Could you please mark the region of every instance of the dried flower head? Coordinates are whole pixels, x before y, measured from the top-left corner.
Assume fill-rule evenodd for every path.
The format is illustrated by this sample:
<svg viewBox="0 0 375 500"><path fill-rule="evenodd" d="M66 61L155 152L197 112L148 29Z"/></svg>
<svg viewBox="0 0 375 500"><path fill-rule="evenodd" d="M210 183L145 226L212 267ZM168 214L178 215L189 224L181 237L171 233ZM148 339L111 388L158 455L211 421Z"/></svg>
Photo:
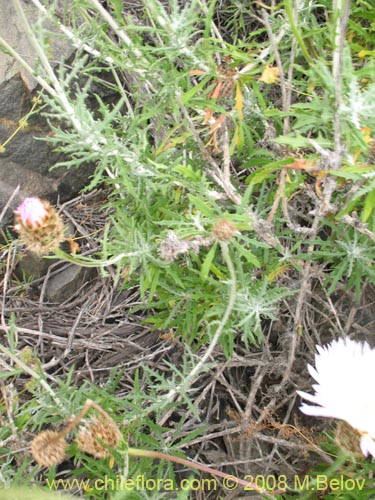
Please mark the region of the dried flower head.
<svg viewBox="0 0 375 500"><path fill-rule="evenodd" d="M61 463L64 459L65 455L65 451L68 445L64 438L57 432L46 430L37 435L33 440L30 447L31 453L35 461L41 466L48 467Z"/></svg>
<svg viewBox="0 0 375 500"><path fill-rule="evenodd" d="M176 260L179 255L185 254L191 251L196 254L198 254L202 246L207 247L211 245L213 240L210 236L205 238L199 235L197 235L193 238L183 240L173 231L169 230L167 235L161 243L159 250L159 256L167 262L172 262Z"/></svg>
<svg viewBox="0 0 375 500"><path fill-rule="evenodd" d="M222 218L217 220L213 226L212 231L213 236L216 240L221 241L226 241L231 239L237 231L236 227L234 225L231 221L227 219Z"/></svg>
<svg viewBox="0 0 375 500"><path fill-rule="evenodd" d="M56 249L64 239L64 225L61 218L49 202L35 197L31 197L25 199L18 207L15 211L15 223L14 228L18 233L21 239L25 244L29 250L39 254L46 254Z"/></svg>
<svg viewBox="0 0 375 500"><path fill-rule="evenodd" d="M113 422L100 417L98 418L94 418L90 424L80 428L76 441L80 450L97 458L105 458L111 454L107 448L115 448L122 437L117 425Z"/></svg>
<svg viewBox="0 0 375 500"><path fill-rule="evenodd" d="M175 232L170 230L165 238L160 245L159 252L160 258L168 262L173 262L181 254L187 253L190 247L188 242L179 238L179 237Z"/></svg>
<svg viewBox="0 0 375 500"><path fill-rule="evenodd" d="M373 392L369 390L369 385L375 377L375 351L365 342L358 342L348 339L339 339L324 347L317 346L318 352L315 356L315 368L308 364L308 369L311 375L318 383L312 386L316 390L314 395L303 392L297 391L300 396L315 405L303 404L299 409L307 415L336 418L344 421L357 431L359 436L359 444L362 452L366 457L369 453L375 457L375 398Z"/></svg>

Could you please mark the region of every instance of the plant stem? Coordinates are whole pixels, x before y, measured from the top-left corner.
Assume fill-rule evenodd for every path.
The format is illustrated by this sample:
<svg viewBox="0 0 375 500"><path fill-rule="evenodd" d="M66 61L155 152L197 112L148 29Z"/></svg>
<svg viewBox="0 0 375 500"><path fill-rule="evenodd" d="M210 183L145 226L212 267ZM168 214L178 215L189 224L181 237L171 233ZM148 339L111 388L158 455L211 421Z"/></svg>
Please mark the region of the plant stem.
<svg viewBox="0 0 375 500"><path fill-rule="evenodd" d="M248 490L256 491L264 495L269 498L274 498L273 494L275 494L280 492L274 491L272 494L266 490L257 486L256 484L246 481L229 474L227 474L207 466L190 461L179 457L155 451L145 450L133 448L129 448L127 451L130 456L140 456L165 460L183 465L221 478L229 480L233 483L243 486Z"/></svg>
<svg viewBox="0 0 375 500"><path fill-rule="evenodd" d="M73 125L78 133L82 133L84 130L82 123L77 117L74 109L70 103L68 98L55 74L46 54L36 38L30 26L19 0L14 0L14 4L23 24L24 27L36 52L47 75L51 81L54 89L52 95L59 100L62 106L68 114ZM34 70L32 70L32 75L34 75Z"/></svg>
<svg viewBox="0 0 375 500"><path fill-rule="evenodd" d="M127 47L127 48L132 50L135 57L139 59L143 59L142 54L134 45L130 37L126 33L123 27L119 26L116 21L102 5L98 0L89 0L89 3L98 11L100 15L111 27L116 34Z"/></svg>
<svg viewBox="0 0 375 500"><path fill-rule="evenodd" d="M229 253L228 242L222 242L220 244L224 260L228 268L230 278L229 281L230 285L229 300L225 312L209 345L206 351L200 360L185 379L183 383L170 391L166 396L167 402L171 402L176 396L181 389L185 389L192 385L211 355L217 344L226 324L228 321L234 307L236 296L236 279L235 270Z"/></svg>
<svg viewBox="0 0 375 500"><path fill-rule="evenodd" d="M49 393L60 409L63 407L62 402L58 399L56 395L52 389L48 384L42 377L42 376L21 360L14 354L0 343L0 351L4 354L15 363L26 373L36 380L43 388L47 393Z"/></svg>
<svg viewBox="0 0 375 500"><path fill-rule="evenodd" d="M90 399L87 399L85 405L76 417L64 428L58 433L58 438L61 438L73 430L74 426L75 428L85 416L91 408L95 409L99 413L107 420L115 426L118 427L108 413L104 410L94 401Z"/></svg>
<svg viewBox="0 0 375 500"><path fill-rule="evenodd" d="M311 65L312 63L312 59L302 37L295 20L294 14L294 10L292 4L292 0L284 0L284 4L289 23L295 37L298 43L307 62Z"/></svg>
<svg viewBox="0 0 375 500"><path fill-rule="evenodd" d="M90 268L100 268L107 267L116 263L125 258L129 258L139 256L142 252L136 252L122 253L110 259L106 260L99 260L87 258L80 256L71 255L58 248L56 248L53 255L44 255L43 258L48 259L60 259L67 262L83 267Z"/></svg>
<svg viewBox="0 0 375 500"><path fill-rule="evenodd" d="M10 56L14 58L22 67L26 69L26 70L51 96L55 97L56 93L54 89L48 84L46 80L42 78L38 75L36 75L32 67L27 64L27 62L11 47L0 35L0 44Z"/></svg>
<svg viewBox="0 0 375 500"><path fill-rule="evenodd" d="M333 5L335 20L334 45L332 74L335 82L335 107L334 134L334 151L335 153L332 167L335 171L340 168L343 151L343 147L341 138L342 132L341 122L342 108L343 64L343 57L345 40L349 15L350 4L350 0L334 0Z"/></svg>
<svg viewBox="0 0 375 500"><path fill-rule="evenodd" d="M112 258L105 261L92 259L86 259L82 257L76 256L71 255L58 248L54 251L54 255L44 257L53 259L57 258L80 266L88 268L105 267L112 265L116 263L122 259L128 257L132 257L138 255L138 252L126 253L122 253Z"/></svg>

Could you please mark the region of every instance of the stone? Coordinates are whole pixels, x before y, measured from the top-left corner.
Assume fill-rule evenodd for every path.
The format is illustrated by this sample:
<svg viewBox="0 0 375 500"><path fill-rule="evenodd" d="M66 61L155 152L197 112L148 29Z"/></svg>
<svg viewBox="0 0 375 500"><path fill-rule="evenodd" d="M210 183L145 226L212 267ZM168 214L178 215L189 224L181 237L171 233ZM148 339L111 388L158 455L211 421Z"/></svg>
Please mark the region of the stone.
<svg viewBox="0 0 375 500"><path fill-rule="evenodd" d="M45 276L46 282L45 287L44 300L55 303L61 303L68 299L81 287L95 276L98 271L94 268L87 268L78 265L65 263L58 263L56 259L51 259L45 256L38 255L30 251L26 251L18 255L19 260L15 270L15 274L19 280L26 281L32 284L33 288L38 289L41 284L41 278ZM66 236L71 238L74 234L74 226L70 223L66 223ZM65 241L59 247L68 254L70 251L69 242ZM58 264L59 269L56 269L56 264ZM50 268L50 275L47 274Z"/></svg>
<svg viewBox="0 0 375 500"><path fill-rule="evenodd" d="M0 0L0 35L16 52L20 54L26 63L33 69L39 59L27 33L21 18L15 7L15 2L9 2L9 0ZM1 51L0 46L0 82L10 80L14 75L19 74L29 92L35 90L37 86L37 82L23 65L7 53ZM75 51L66 38L56 33L56 36L48 36L48 46L49 59L52 61L60 61L65 60ZM20 4L27 19L31 27L42 25L50 33L56 32L57 28L50 22L42 18L40 11L29 0L19 0ZM57 0L54 2L57 13L64 14L65 18L67 17L66 0Z"/></svg>
<svg viewBox="0 0 375 500"><path fill-rule="evenodd" d="M52 169L56 164L67 159L62 153L54 151L55 145L44 140L51 134L51 130L45 118L39 113L35 113L27 121L26 126L20 129L5 147L5 151L0 152L0 213L18 188L18 193L13 198L9 208L0 223L0 230L13 222L13 211L24 198L32 195L47 199L53 203L58 199L62 202L72 198L87 184L94 168L70 168L60 167ZM0 146L18 129L21 120L29 113L33 105L33 97L37 96L40 89L32 76L16 61L10 56L0 52ZM0 34L26 61L32 67L37 63L37 56L34 48L25 32L19 15L9 0L0 0ZM65 39L57 32L55 38L52 34L49 38L51 61L56 61L56 65L70 57L75 52ZM21 0L21 4L31 25L40 22L40 14L37 8L27 1ZM63 8L64 1L58 0L56 8ZM45 26L50 29L59 29L46 22Z"/></svg>
<svg viewBox="0 0 375 500"><path fill-rule="evenodd" d="M27 252L26 254L21 257L15 270L15 274L19 280L30 282L30 281L39 279L47 273L49 267L53 261L39 256L31 252Z"/></svg>
<svg viewBox="0 0 375 500"><path fill-rule="evenodd" d="M90 280L96 273L95 269L91 268L85 268L81 266L73 264L69 264L53 276L49 278L45 290L45 299L51 302L57 303L61 303L70 298L82 285Z"/></svg>
<svg viewBox="0 0 375 500"><path fill-rule="evenodd" d="M20 187L18 193L13 199L10 207L5 218L2 222L3 226L12 222L13 218L12 212L26 196L38 196L54 203L59 196L60 201L65 201L77 194L88 182L88 178L93 169L68 169L61 167L50 170L55 164L65 159L64 154L54 152L52 144L43 140L51 133L49 126L45 120L39 113L29 118L26 128L22 128L6 146L5 151L0 153L0 210L5 206L17 187ZM17 129L19 121L31 108L31 96L20 75L16 74L12 79L0 84L0 143L2 143Z"/></svg>

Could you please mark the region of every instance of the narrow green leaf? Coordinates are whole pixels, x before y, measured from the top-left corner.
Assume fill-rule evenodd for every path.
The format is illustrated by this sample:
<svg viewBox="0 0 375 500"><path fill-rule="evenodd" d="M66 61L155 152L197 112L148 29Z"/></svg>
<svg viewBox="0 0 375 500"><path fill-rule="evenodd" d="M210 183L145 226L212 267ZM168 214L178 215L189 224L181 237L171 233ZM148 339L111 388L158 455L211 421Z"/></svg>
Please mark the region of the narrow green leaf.
<svg viewBox="0 0 375 500"><path fill-rule="evenodd" d="M205 258L202 264L200 273L201 277L203 280L207 279L216 251L217 246L216 242L210 249Z"/></svg>
<svg viewBox="0 0 375 500"><path fill-rule="evenodd" d="M367 222L374 210L375 202L375 190L373 190L367 195L365 199L364 206L361 216L362 222Z"/></svg>
<svg viewBox="0 0 375 500"><path fill-rule="evenodd" d="M190 201L194 204L196 208L202 212L202 214L206 215L207 217L211 217L213 216L211 207L206 203L200 199L196 197L189 194L188 196Z"/></svg>

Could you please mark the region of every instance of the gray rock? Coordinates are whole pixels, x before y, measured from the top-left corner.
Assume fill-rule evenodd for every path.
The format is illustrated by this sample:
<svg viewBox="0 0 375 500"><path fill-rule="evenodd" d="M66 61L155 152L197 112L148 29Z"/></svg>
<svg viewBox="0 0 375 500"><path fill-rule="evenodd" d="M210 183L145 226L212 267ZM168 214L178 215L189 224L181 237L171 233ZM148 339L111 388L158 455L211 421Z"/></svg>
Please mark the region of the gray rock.
<svg viewBox="0 0 375 500"><path fill-rule="evenodd" d="M89 268L85 268L79 265L71 264L50 278L48 280L45 291L45 298L49 301L56 303L61 303L68 299L85 283L89 281L96 272L95 269Z"/></svg>
<svg viewBox="0 0 375 500"><path fill-rule="evenodd" d="M38 279L45 275L51 265L51 260L39 256L31 252L29 252L22 256L15 270L15 273L18 279L29 282L29 281Z"/></svg>
<svg viewBox="0 0 375 500"><path fill-rule="evenodd" d="M0 213L18 186L19 191L2 221L0 228L12 222L13 218L12 211L25 197L35 195L55 202L58 196L62 202L70 199L86 185L93 169L89 168L68 169L61 167L51 170L55 164L67 158L61 153L54 152L52 144L42 140L51 134L51 130L45 119L38 113L30 117L25 128L21 129L7 145L5 151L0 153ZM20 120L28 114L33 104L32 99L37 93L38 89L35 81L20 64L7 55L0 52L0 144L4 143L18 127ZM38 57L23 28L22 23L11 2L0 0L0 34L26 61L32 68ZM73 52L73 48L57 33L56 37L50 36L50 55L52 62L66 60ZM40 13L32 3L21 0L26 15L33 26L40 21ZM65 2L59 0L56 8L62 8ZM57 30L46 22L46 27Z"/></svg>
<svg viewBox="0 0 375 500"><path fill-rule="evenodd" d="M14 209L27 196L38 196L55 202L58 196L62 202L76 195L88 182L88 177L92 174L93 168L68 169L61 167L50 170L57 163L65 159L64 154L54 152L52 144L41 139L48 137L51 132L47 122L39 113L29 119L27 126L19 131L6 147L5 152L0 153L0 210L4 207L17 187L21 188L18 194L14 199L10 208ZM17 127L20 119L27 114L32 105L31 100L32 96L26 87L19 73L11 79L0 84L0 143L4 142L14 131ZM2 221L3 225L9 223L12 219L12 211L9 210L6 219Z"/></svg>
<svg viewBox="0 0 375 500"><path fill-rule="evenodd" d="M14 2L7 0L0 0L0 33L2 38L14 49L19 53L28 65L33 69L38 59L38 57L26 31L22 21L14 6ZM11 56L3 52L0 52L0 82L8 80L19 73L26 87L29 91L33 91L37 86L37 82L23 66ZM74 50L65 37L57 36L50 36L48 39L49 47L48 49L50 61L61 61L68 58L72 54ZM50 21L43 20L40 12L29 0L19 0L31 28L37 25L42 26L51 33L57 29ZM58 0L54 2L56 11L63 13L65 18L68 15L67 4L66 0Z"/></svg>

